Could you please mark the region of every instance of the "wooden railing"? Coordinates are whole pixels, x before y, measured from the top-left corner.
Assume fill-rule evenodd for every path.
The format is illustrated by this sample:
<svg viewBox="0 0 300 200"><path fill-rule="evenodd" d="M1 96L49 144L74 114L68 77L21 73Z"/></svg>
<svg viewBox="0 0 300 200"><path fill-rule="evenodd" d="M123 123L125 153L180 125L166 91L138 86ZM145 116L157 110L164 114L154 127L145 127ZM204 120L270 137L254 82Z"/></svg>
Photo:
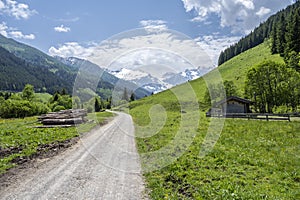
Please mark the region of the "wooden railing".
<svg viewBox="0 0 300 200"><path fill-rule="evenodd" d="M207 117L213 117L236 118L242 118L250 120L250 119L263 120L268 120L266 121L273 120L284 120L291 121L291 117L300 117L298 114L280 114L262 113L228 113L224 114L220 113L215 113L217 114L207 115Z"/></svg>

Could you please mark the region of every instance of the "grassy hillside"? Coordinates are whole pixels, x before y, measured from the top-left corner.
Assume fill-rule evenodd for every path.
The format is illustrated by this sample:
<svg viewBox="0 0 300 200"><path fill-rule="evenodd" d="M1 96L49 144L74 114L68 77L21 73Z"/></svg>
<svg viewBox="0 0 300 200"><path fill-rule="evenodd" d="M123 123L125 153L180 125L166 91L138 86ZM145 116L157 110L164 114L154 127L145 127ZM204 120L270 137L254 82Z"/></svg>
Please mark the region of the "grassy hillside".
<svg viewBox="0 0 300 200"><path fill-rule="evenodd" d="M253 121L234 119L207 119L203 111L208 108L202 102L206 86L205 79L210 83L216 82L217 74L215 70L204 77L176 87L172 89L135 102L130 103L130 112L136 124L136 140L148 188L152 199L296 199L300 198L300 163L299 152L300 137L298 133L300 122L277 122ZM277 55L271 55L267 43L265 43L241 54L227 62L218 68L224 80L233 80L242 94L245 76L248 69L266 59L282 62L281 58ZM224 126L219 136L217 125ZM201 152L209 152L204 156L199 156ZM212 130L211 135L208 130Z"/></svg>
<svg viewBox="0 0 300 200"><path fill-rule="evenodd" d="M284 62L282 58L277 54L272 56L269 45L269 42L264 42L264 43L254 48L242 53L226 62L220 66L216 69L206 75L202 78L190 82L190 83L196 92L200 101L203 101L204 93L205 93L206 85L204 79L209 81L208 83L214 83L219 80L216 79L217 71L219 71L223 80L233 81L237 87L239 94L243 97L245 83L245 79L247 71L253 66L265 60L272 60L278 62Z"/></svg>

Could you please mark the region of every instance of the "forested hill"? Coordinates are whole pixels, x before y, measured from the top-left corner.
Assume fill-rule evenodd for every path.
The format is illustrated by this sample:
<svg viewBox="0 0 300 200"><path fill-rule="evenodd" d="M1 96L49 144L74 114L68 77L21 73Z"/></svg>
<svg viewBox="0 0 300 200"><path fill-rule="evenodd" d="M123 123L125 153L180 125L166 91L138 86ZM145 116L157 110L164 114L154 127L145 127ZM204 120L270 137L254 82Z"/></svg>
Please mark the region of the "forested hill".
<svg viewBox="0 0 300 200"><path fill-rule="evenodd" d="M21 91L26 84L29 83L35 86L36 90L39 92L46 92L53 93L56 91L61 90L61 88L70 89L72 85L69 81L61 78L47 69L48 68L41 67L28 63L24 60L20 58L16 57L16 56L0 46L0 90L17 91Z"/></svg>
<svg viewBox="0 0 300 200"><path fill-rule="evenodd" d="M86 82L89 83L92 78L99 82L97 86L97 91L98 95L105 99L111 96L116 84L120 85L119 90L134 88L138 87L130 82L120 80L116 77L104 71L98 66L87 61L74 58L70 58L73 62L69 62L61 58L50 56L35 48L30 46L5 37L0 34L0 91L20 92L26 84L32 84L37 92L45 92L53 94L57 91L65 89L68 94L72 93L75 79L79 68L82 67L87 74ZM152 94L150 92L142 88L139 88L134 91L136 99ZM100 80L97 79L102 75ZM89 86L84 85L84 88Z"/></svg>
<svg viewBox="0 0 300 200"><path fill-rule="evenodd" d="M299 52L300 40L300 20L299 16L300 10L300 0L297 0L294 4L289 6L285 9L270 17L263 23L262 23L256 28L248 35L239 40L240 41L221 52L220 57L219 55L218 65L220 65L239 54L258 45L262 43L267 39L271 39L272 43L272 53L280 53L282 57L285 51L293 51Z"/></svg>

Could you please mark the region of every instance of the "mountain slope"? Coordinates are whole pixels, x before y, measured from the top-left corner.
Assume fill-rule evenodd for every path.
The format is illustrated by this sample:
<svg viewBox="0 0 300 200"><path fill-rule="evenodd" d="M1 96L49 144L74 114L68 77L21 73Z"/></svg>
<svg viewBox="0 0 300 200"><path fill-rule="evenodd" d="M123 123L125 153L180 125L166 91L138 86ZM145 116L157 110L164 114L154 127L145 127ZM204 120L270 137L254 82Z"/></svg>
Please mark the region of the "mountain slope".
<svg viewBox="0 0 300 200"><path fill-rule="evenodd" d="M157 104L168 105L178 104L178 99L174 95L172 91L174 89L184 88L190 85L193 89L195 93L200 104L200 109L204 110L208 109L207 105L202 104L201 102L204 102L204 98L207 85L205 84L214 84L219 82L220 80L215 78L218 73L220 73L222 80L233 81L237 88L240 96L243 97L244 92L245 80L247 71L253 66L265 60L272 60L278 62L284 62L282 58L278 54L274 55L271 54L269 42L265 42L237 56L226 62L217 68L200 78L181 85L175 87L171 90L167 90L149 97L133 103L131 106L133 108L137 106L146 105L151 106L155 101ZM188 91L183 91L184 95L182 96L190 97ZM188 97L186 101L188 101Z"/></svg>
<svg viewBox="0 0 300 200"><path fill-rule="evenodd" d="M87 60L80 59L75 57L66 58L56 57L56 59L67 65L72 69L76 71L80 70L81 74L85 74L83 78L85 79L87 83L90 82L90 89L94 87L91 84L94 84L97 80L98 84L97 88L97 93L103 98L109 98L114 90L122 93L125 88L129 91L133 91L137 99L142 98L151 94L151 92L145 89L140 87L133 83L119 78L108 72L102 68L95 64ZM89 86L86 85L87 89ZM107 90L104 92L105 88Z"/></svg>
<svg viewBox="0 0 300 200"><path fill-rule="evenodd" d="M72 69L60 62L53 57L50 56L35 48L25 44L21 43L9 38L7 38L0 34L0 46L1 46L7 50L15 55L15 56L20 58L31 64L42 67L47 68L48 70L56 72L57 71L63 71L72 72Z"/></svg>
<svg viewBox="0 0 300 200"><path fill-rule="evenodd" d="M219 70L220 73L222 77L223 81L226 80L233 81L237 87L237 88L242 96L243 93L245 80L247 71L252 67L257 64L260 63L265 60L272 60L278 62L284 62L282 58L277 54L272 55L270 49L270 45L268 41L265 42L253 48L248 50L233 58L223 64L216 69L204 76L205 78L209 79L211 75L211 73L217 70Z"/></svg>
<svg viewBox="0 0 300 200"><path fill-rule="evenodd" d="M4 61L8 61L2 57L2 69L6 68L2 75L2 82L6 82L6 85L0 84L1 89L4 89L14 91L20 91L24 85L22 85L28 83L34 85L37 90L41 90L41 87L46 87L47 92L52 93L63 88L64 88L70 93L71 93L76 74L76 71L73 70L66 65L58 61L54 58L42 52L37 49L22 43L16 41L12 39L7 38L0 34L0 47L4 48L7 52L4 54L13 54L9 56L12 64L9 69L5 67L9 65ZM23 75L20 71L24 71L24 70L28 72ZM18 86L13 86L16 82ZM4 52L3 49L0 51Z"/></svg>
<svg viewBox="0 0 300 200"><path fill-rule="evenodd" d="M46 91L52 93L56 91L69 85L69 82L62 79L57 76L52 72L45 68L41 68L33 65L20 58L17 57L13 54L9 52L4 48L0 47L0 90L21 91L25 84L29 83L35 86L36 90L45 92Z"/></svg>
<svg viewBox="0 0 300 200"><path fill-rule="evenodd" d="M264 22L262 23L249 34L246 36L240 39L237 43L232 45L228 48L221 52L219 57L218 64L220 65L243 52L256 46L264 42L265 40L270 39L272 40L272 47L271 49L273 53L284 53L284 48L288 47L286 44L286 38L285 34L289 31L289 25L292 21L298 11L299 14L300 5L300 1L298 0L295 3L280 11L270 17ZM295 36L295 43L299 43L299 21L296 26L298 29L297 33ZM294 18L297 20L300 18Z"/></svg>
<svg viewBox="0 0 300 200"><path fill-rule="evenodd" d="M66 89L68 93L72 93L77 73L79 69L84 69L85 79L83 80L87 83L81 83L82 88L88 88L97 81L98 84L96 89L98 94L104 98L108 98L111 94L112 90L116 89L116 84L122 87L117 88L121 90L133 88L139 88L135 90L136 98L141 98L150 95L151 92L138 87L132 83L121 80L105 71L98 66L90 62L75 58L64 59L52 57L42 52L37 49L27 45L5 37L0 34L0 72L1 70L0 79L0 90L19 91L23 89L24 85L28 83L33 85L37 91L46 91L52 94L64 88Z"/></svg>

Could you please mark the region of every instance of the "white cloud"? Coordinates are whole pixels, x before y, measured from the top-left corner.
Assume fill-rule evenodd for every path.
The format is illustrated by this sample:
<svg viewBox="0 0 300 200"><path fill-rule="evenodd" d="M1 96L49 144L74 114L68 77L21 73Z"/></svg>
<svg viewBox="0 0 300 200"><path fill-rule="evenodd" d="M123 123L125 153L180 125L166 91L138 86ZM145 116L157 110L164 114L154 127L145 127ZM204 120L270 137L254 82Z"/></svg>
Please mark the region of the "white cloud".
<svg viewBox="0 0 300 200"><path fill-rule="evenodd" d="M141 21L140 22L140 26L144 28L146 30L150 32L156 32L163 31L167 29L168 29L167 24L167 22L162 20L143 20Z"/></svg>
<svg viewBox="0 0 300 200"><path fill-rule="evenodd" d="M239 36L235 36L229 37L230 36L211 35L207 35L195 39L195 40L200 47L206 51L207 55L209 55L211 59L214 63L214 65L217 65L218 59L220 52L228 47L233 44L237 42L240 38Z"/></svg>
<svg viewBox="0 0 300 200"><path fill-rule="evenodd" d="M260 18L270 13L271 11L271 9L263 7L262 6L258 12L256 12L256 16L257 14Z"/></svg>
<svg viewBox="0 0 300 200"><path fill-rule="evenodd" d="M6 37L8 36L7 30L8 28L9 27L5 24L7 23L2 22L0 25L0 34L1 34Z"/></svg>
<svg viewBox="0 0 300 200"><path fill-rule="evenodd" d="M174 33L168 30L152 33L142 28L122 33L111 38L101 43L95 44L88 46L81 45L75 42L71 43L67 43L58 47L51 47L48 52L52 55L67 57L73 56L87 59L97 64L102 67L115 70L124 67L134 69L152 65L160 65L167 66L175 71L180 71L183 69L197 67L208 68L212 68L213 64L206 52L198 46L194 40L187 37L188 36L180 35L178 32Z"/></svg>
<svg viewBox="0 0 300 200"><path fill-rule="evenodd" d="M54 30L57 32L69 32L72 30L68 27L63 26L65 25L60 25L62 26L54 27Z"/></svg>
<svg viewBox="0 0 300 200"><path fill-rule="evenodd" d="M54 56L67 57L71 57L86 58L91 55L94 50L94 47L92 46L88 46L88 47L78 44L80 43L74 42L69 42L59 46L58 48L54 47L50 47L49 52L50 55Z"/></svg>
<svg viewBox="0 0 300 200"><path fill-rule="evenodd" d="M4 2L5 1L0 1L0 13L9 14L7 15L12 16L16 18L17 19L27 19L31 16L37 13L37 11L33 10L31 10L27 4L16 2L18 1L11 0L7 0Z"/></svg>
<svg viewBox="0 0 300 200"><path fill-rule="evenodd" d="M18 39L24 39L33 40L35 39L35 35L33 34L27 34L29 35L24 34L20 31L12 31L8 34L12 37Z"/></svg>
<svg viewBox="0 0 300 200"><path fill-rule="evenodd" d="M207 20L211 14L217 14L220 18L220 27L230 27L233 33L247 33L251 30L256 26L262 21L267 19L267 17L290 4L293 1L287 0L275 0L271 2L271 4L269 0L182 0L182 1L187 12L196 11L196 16L190 21L197 22L201 22Z"/></svg>
<svg viewBox="0 0 300 200"><path fill-rule="evenodd" d="M5 4L1 1L3 0L0 0L0 10L5 8Z"/></svg>
<svg viewBox="0 0 300 200"><path fill-rule="evenodd" d="M0 34L1 34L6 37L11 37L16 39L20 39L33 40L35 39L35 35L33 34L25 34L20 31L15 29L15 28L8 27L5 22L2 22L0 25Z"/></svg>

